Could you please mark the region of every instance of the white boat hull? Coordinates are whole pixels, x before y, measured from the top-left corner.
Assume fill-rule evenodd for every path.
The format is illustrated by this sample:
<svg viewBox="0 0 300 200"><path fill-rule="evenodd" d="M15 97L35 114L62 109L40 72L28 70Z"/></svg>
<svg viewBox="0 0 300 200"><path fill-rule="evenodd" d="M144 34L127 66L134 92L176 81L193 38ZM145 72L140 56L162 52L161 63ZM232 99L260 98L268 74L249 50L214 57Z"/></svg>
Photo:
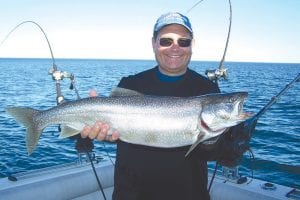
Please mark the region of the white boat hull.
<svg viewBox="0 0 300 200"><path fill-rule="evenodd" d="M98 185L90 164L82 164L78 165L73 165L63 166L41 170L37 170L31 173L21 174L16 177L18 181L12 181L7 178L0 179L0 199L7 200L31 199L56 200L62 200L66 199L81 200L104 199ZM273 190L263 189L265 182L255 179L251 181L248 179L247 183L238 184L228 180L222 176L217 175L212 185L211 192L211 199L214 200L250 200L257 199L270 200L289 199L286 195L294 189L292 188L274 184ZM114 167L110 161L104 161L94 165L104 190L107 199L111 199L113 188Z"/></svg>

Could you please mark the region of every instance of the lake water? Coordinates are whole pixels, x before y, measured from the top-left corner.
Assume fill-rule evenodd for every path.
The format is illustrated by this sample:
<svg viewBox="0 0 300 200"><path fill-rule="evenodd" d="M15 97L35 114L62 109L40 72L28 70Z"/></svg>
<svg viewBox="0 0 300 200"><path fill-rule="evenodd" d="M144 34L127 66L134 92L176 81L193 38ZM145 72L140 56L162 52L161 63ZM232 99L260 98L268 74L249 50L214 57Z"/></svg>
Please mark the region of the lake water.
<svg viewBox="0 0 300 200"><path fill-rule="evenodd" d="M53 66L50 59L2 59L0 61L0 135L0 178L16 173L56 165L73 162L77 159L77 154L74 148L74 140L68 139L58 139L57 127L48 127L41 137L37 148L31 156L27 155L25 144L25 129L12 118L5 113L5 106L27 106L39 109L46 109L56 105L56 96L55 83L48 74L48 70ZM253 168L254 177L284 185L300 188L300 86L299 82L293 85L259 120L251 142L251 147L255 157L255 161L251 161L250 157L246 153L239 169L243 175L251 176ZM257 112L300 73L300 64L262 63L248 63L228 62L225 66L229 72L229 80L218 82L223 92L246 91L250 94L245 104L245 111ZM155 61L128 60L57 59L56 63L59 70L70 72L75 75L76 85L81 97L86 97L90 88L95 88L101 95L108 95L112 89L117 85L121 77L136 73L151 68L155 65ZM107 153L115 157L115 144L104 144L96 141L94 150L97 156L107 157ZM206 62L194 61L190 64L191 68L202 74L208 69L217 69L219 62ZM76 100L75 92L69 89L70 82L67 78L61 82L62 92L67 100ZM213 168L213 162L208 165Z"/></svg>

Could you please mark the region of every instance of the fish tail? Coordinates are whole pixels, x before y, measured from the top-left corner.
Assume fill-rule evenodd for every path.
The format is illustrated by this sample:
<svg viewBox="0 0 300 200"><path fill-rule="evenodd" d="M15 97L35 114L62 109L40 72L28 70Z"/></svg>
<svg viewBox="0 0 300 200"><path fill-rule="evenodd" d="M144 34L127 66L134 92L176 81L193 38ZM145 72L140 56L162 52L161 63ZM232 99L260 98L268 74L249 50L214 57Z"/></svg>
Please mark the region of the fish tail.
<svg viewBox="0 0 300 200"><path fill-rule="evenodd" d="M36 115L36 114L40 112L39 110L31 109L33 108L13 107L9 107L11 108L6 108L6 112L7 112L16 119L19 123L23 124L26 128L26 143L28 154L29 155L31 154L36 147L37 144L40 136L44 128L39 125Z"/></svg>

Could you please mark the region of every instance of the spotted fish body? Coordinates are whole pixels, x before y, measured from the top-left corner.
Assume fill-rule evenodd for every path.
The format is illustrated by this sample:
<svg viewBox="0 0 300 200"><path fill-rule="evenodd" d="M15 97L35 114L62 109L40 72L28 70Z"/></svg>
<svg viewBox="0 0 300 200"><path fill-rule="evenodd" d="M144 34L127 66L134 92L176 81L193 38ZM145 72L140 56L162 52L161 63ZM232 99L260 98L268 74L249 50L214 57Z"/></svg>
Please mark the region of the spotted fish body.
<svg viewBox="0 0 300 200"><path fill-rule="evenodd" d="M26 142L28 153L31 154L37 145L40 136L46 126L60 124L62 128L60 137L68 137L78 134L87 125L92 125L97 121L107 122L111 128L111 132L115 130L120 133L120 140L135 144L157 147L169 148L190 145L201 142L221 134L229 127L236 125L247 118L243 111L243 103L248 94L244 92L235 92L237 93L219 94L212 94L195 97L167 97L155 96L133 95L116 95L109 97L93 97L65 103L43 111L36 110L31 108L17 107L11 107L6 109L8 113L14 117L27 128Z"/></svg>

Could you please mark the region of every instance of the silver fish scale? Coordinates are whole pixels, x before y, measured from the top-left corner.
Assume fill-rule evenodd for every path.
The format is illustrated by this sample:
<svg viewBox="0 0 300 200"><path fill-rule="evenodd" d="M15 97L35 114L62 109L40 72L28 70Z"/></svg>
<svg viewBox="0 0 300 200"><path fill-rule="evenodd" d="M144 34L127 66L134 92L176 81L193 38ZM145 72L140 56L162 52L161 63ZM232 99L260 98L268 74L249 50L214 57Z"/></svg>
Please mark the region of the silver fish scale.
<svg viewBox="0 0 300 200"><path fill-rule="evenodd" d="M161 147L174 147L186 145L193 143L197 138L199 132L198 127L198 120L201 109L200 101L192 98L188 101L183 101L182 98L164 98L160 99L153 97L146 98L142 96L133 96L129 97L101 98L89 98L74 102L66 103L48 110L41 112L39 118L45 126L52 124L60 124L67 125L79 131L86 125L92 125L97 121L102 121L108 123L112 130L116 130L121 134L120 139L132 143Z"/></svg>
<svg viewBox="0 0 300 200"><path fill-rule="evenodd" d="M204 97L179 98L173 97L160 97L160 98L148 96L127 96L125 97L115 97L111 98L101 97L88 98L73 102L62 104L62 105L46 111L42 121L49 121L45 124L50 124L57 123L67 125L79 131L86 125L92 125L97 121L102 121L108 123L112 130L117 130L120 134L120 139L132 143L160 147L177 147L191 144L196 141L199 134L203 134L199 129L199 120L202 107L201 104L211 107L213 103L221 101L221 98L208 99ZM231 102L232 98L227 101Z"/></svg>
<svg viewBox="0 0 300 200"><path fill-rule="evenodd" d="M86 98L72 102L67 102L60 105L44 111L40 111L28 108L13 107L6 110L27 127L27 133L26 142L29 154L32 152L36 145L40 135L44 128L50 125L60 124L63 125L62 137L67 137L77 134L87 125L92 125L97 121L107 122L111 127L110 131L117 130L120 134L120 139L127 142L143 145L158 147L176 147L194 144L193 146L204 140L214 137L222 133L226 128L234 125L245 119L240 104L243 104L244 100L248 94L244 92L236 92L236 93L204 95L197 97L168 97L146 96L137 95L133 96L103 97ZM211 130L210 125L217 129L218 131Z"/></svg>

